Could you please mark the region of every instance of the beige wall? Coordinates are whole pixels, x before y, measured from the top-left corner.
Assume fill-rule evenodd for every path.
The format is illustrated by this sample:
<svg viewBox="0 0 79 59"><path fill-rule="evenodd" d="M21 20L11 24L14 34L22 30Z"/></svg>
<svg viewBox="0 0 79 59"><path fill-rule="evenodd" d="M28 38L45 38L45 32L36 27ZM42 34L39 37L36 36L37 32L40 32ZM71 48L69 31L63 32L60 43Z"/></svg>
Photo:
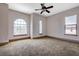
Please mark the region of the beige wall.
<svg viewBox="0 0 79 59"><path fill-rule="evenodd" d="M34 13L33 16L33 37L38 37L47 35L46 34L46 18L40 15ZM43 24L43 32L41 36L39 33L39 20L42 20Z"/></svg>
<svg viewBox="0 0 79 59"><path fill-rule="evenodd" d="M9 39L11 39L23 37L29 37L30 33L30 15L21 13L16 11L10 10L8 12L9 26ZM13 22L17 19L24 19L27 23L27 31L28 29L27 33L28 32L26 36L18 36L14 37L13 34Z"/></svg>
<svg viewBox="0 0 79 59"><path fill-rule="evenodd" d="M9 5L5 4L0 3L0 43L4 42L8 42L9 41L8 38L8 6Z"/></svg>
<svg viewBox="0 0 79 59"><path fill-rule="evenodd" d="M61 38L65 38L69 40L72 40L79 41L79 11L79 7L78 7L71 9L57 14L50 16L47 18L47 35L49 36ZM64 35L64 25L65 17L68 16L75 15L76 13L77 17L77 34L78 36L76 36Z"/></svg>
<svg viewBox="0 0 79 59"><path fill-rule="evenodd" d="M8 35L10 40L13 39L19 38L22 37L27 37L31 36L34 37L45 36L46 34L46 18L40 15L36 14L35 13L30 15L21 13L16 11L11 10L10 9L8 13L9 25L9 35ZM13 22L17 19L24 19L28 24L28 28L27 26L28 30L28 34L25 36L18 36L14 37L13 34ZM42 20L43 22L43 32L41 36L39 33L39 20ZM32 33L31 34L31 32L32 32Z"/></svg>

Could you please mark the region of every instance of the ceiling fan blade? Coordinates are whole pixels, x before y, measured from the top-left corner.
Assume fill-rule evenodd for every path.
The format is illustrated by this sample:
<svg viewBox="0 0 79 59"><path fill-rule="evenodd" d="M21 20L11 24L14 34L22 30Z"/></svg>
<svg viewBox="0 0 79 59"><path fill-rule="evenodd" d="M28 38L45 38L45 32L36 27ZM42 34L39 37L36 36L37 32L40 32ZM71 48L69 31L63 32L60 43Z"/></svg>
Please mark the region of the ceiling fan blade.
<svg viewBox="0 0 79 59"><path fill-rule="evenodd" d="M49 9L54 7L52 6L48 6L50 7L46 7L46 9Z"/></svg>
<svg viewBox="0 0 79 59"><path fill-rule="evenodd" d="M50 13L50 11L46 10L47 13Z"/></svg>
<svg viewBox="0 0 79 59"><path fill-rule="evenodd" d="M35 9L35 11L41 10L43 9Z"/></svg>
<svg viewBox="0 0 79 59"><path fill-rule="evenodd" d="M45 11L41 11L41 13L39 14L41 14Z"/></svg>

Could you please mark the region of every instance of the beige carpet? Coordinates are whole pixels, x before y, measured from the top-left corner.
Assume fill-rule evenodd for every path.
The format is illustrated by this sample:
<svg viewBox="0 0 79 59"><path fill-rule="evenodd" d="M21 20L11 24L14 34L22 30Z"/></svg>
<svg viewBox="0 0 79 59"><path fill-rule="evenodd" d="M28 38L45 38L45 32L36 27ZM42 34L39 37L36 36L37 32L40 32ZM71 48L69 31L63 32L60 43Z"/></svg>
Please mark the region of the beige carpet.
<svg viewBox="0 0 79 59"><path fill-rule="evenodd" d="M43 38L41 39L32 39L34 40L30 39L22 40L12 42L4 46L1 46L0 49L0 55L5 56L67 56L74 55L72 56L79 55L79 44L69 42L65 41L58 40L54 39L47 38Z"/></svg>

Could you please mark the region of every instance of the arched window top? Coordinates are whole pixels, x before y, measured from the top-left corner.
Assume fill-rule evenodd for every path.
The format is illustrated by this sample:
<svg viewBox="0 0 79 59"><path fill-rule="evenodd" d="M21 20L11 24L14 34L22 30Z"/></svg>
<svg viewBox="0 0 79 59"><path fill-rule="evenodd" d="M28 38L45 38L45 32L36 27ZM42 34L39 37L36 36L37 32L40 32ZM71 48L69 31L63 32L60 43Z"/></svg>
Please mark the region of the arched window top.
<svg viewBox="0 0 79 59"><path fill-rule="evenodd" d="M16 24L26 24L25 20L23 19L17 19L13 22Z"/></svg>

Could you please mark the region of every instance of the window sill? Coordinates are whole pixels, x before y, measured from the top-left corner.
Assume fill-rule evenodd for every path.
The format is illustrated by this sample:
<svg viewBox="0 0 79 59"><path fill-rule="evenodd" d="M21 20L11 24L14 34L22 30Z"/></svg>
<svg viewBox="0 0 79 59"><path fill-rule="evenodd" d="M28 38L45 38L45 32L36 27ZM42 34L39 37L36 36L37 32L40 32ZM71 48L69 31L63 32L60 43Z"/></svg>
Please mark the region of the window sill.
<svg viewBox="0 0 79 59"><path fill-rule="evenodd" d="M28 34L22 34L18 35L13 35L14 37L21 36L26 36Z"/></svg>
<svg viewBox="0 0 79 59"><path fill-rule="evenodd" d="M74 36L78 36L75 34L63 34L65 35Z"/></svg>

